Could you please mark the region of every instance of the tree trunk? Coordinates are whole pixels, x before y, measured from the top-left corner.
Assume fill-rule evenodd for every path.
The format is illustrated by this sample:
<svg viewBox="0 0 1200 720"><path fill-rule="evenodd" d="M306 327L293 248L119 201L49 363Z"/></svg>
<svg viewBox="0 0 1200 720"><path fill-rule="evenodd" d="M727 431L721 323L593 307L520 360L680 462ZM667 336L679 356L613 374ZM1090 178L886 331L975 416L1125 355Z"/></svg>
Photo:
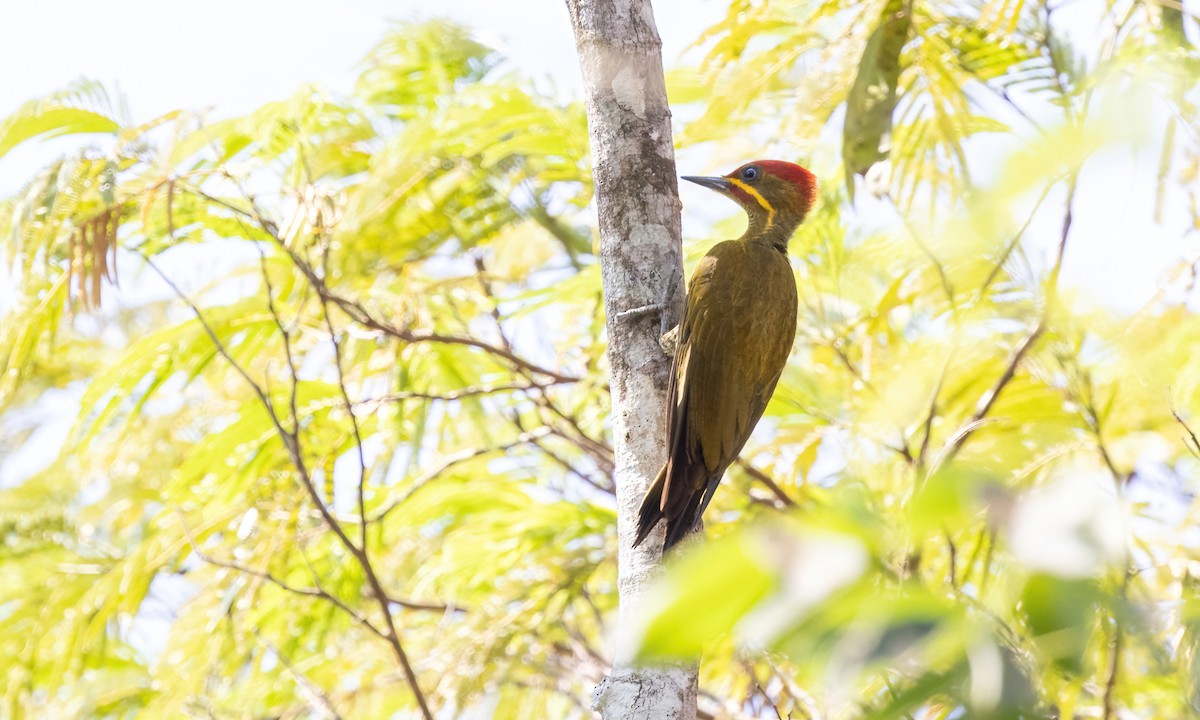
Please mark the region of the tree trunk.
<svg viewBox="0 0 1200 720"><path fill-rule="evenodd" d="M567 0L575 35L586 94L600 232L600 255L609 344L618 513L619 636L628 637L654 574L661 568L662 529L636 549L632 547L640 501L665 458L666 389L671 362L657 343L664 330L676 325L683 306L683 293L679 203L672 138L659 39L649 0ZM606 720L663 719L693 720L696 712L696 667L637 667L631 663L629 648L618 642L614 672L599 685L593 698L593 708ZM625 311L661 303L662 312L621 315Z"/></svg>

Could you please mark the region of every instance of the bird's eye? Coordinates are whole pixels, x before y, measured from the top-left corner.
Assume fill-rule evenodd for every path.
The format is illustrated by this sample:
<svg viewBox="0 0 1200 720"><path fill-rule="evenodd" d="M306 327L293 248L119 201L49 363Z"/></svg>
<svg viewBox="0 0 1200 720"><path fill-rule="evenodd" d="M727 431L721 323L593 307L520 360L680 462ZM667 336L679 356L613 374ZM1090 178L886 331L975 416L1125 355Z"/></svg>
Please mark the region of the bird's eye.
<svg viewBox="0 0 1200 720"><path fill-rule="evenodd" d="M741 173L742 179L748 182L752 182L758 179L760 175L758 168L752 166L743 169Z"/></svg>

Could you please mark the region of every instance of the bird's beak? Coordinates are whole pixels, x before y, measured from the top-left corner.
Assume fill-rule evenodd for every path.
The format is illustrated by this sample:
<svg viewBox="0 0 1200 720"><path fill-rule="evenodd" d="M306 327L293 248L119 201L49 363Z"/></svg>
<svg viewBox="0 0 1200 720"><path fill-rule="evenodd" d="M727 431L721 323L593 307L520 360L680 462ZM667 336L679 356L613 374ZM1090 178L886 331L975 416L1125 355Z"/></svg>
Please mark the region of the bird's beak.
<svg viewBox="0 0 1200 720"><path fill-rule="evenodd" d="M721 177L689 176L682 176L682 179L722 193L729 193L732 187L732 183L727 178Z"/></svg>

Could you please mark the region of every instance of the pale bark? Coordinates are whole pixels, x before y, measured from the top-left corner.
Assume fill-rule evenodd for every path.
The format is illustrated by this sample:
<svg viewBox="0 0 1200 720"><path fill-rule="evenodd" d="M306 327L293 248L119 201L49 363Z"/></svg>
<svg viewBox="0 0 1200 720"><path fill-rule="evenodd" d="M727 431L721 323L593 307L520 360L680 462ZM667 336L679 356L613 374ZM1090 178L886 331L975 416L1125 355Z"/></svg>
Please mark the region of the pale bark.
<svg viewBox="0 0 1200 720"><path fill-rule="evenodd" d="M650 0L568 0L586 92L600 232L600 255L609 342L618 511L619 635L626 636L637 620L649 583L661 567L663 532L661 528L637 549L632 548L639 503L665 457L666 386L672 363L657 343L664 330L675 325L683 308L683 292L678 189L659 37L655 27ZM694 667L639 668L630 662L628 647L617 647L615 671L596 690L592 706L607 720L630 720L641 718L693 720L696 712L696 671ZM659 303L663 312L620 314Z"/></svg>

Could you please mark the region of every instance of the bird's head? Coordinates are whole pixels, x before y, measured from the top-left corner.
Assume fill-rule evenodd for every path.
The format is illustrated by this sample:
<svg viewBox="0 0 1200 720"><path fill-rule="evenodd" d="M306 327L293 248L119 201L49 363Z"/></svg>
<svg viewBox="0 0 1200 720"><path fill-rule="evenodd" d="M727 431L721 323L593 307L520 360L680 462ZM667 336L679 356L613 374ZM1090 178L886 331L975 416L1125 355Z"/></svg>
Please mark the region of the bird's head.
<svg viewBox="0 0 1200 720"><path fill-rule="evenodd" d="M684 176L683 179L717 191L733 199L742 206L750 219L744 239L761 239L786 249L787 243L795 229L804 219L815 201L817 186L816 177L805 168L789 162L774 160L758 160L743 165L732 172L720 177L704 177Z"/></svg>

